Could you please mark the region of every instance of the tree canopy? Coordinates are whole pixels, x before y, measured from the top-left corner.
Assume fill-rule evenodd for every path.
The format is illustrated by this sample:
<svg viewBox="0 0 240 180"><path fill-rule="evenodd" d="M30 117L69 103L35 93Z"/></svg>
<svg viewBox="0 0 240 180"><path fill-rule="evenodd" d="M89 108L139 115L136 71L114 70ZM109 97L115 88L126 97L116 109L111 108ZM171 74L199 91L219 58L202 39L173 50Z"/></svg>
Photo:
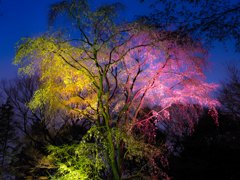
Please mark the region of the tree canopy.
<svg viewBox="0 0 240 180"><path fill-rule="evenodd" d="M176 122L174 112L170 109L175 105L183 105L189 110L183 111L186 117L182 122L187 123L191 129L197 121L203 107L209 107L211 113L216 119L217 115L215 107L220 103L211 96L211 92L218 86L205 82L204 69L206 61L206 52L201 43L197 42L190 36L183 36L185 44L180 42L173 32L147 26L140 22L124 23L115 23L115 14L118 4L102 6L96 9L91 9L85 0L63 1L52 5L49 16L51 24L59 14L67 15L71 23L70 30L75 33L68 35L61 33L47 33L41 36L34 38L23 39L18 46L14 63L20 66L19 72L29 76L36 75L40 77L40 85L28 105L33 110L46 106L49 107L47 113L56 113L63 112L78 119L87 119L92 122L91 127L84 138L79 144L69 147L50 147L53 156L52 160L58 160L59 170L58 178L62 177L66 179L71 176L77 176L81 179L111 177L115 179L125 178L133 176L143 176L143 171L148 171L148 176L167 176L157 165L157 158L162 165L166 164L164 157L164 147L155 142L156 133L161 127L161 122L166 120ZM125 168L126 164L126 160L136 162L136 168L130 172ZM78 159L67 159L62 157L66 152L68 156L73 155ZM147 167L141 165L141 161L146 161ZM86 168L90 168L89 172Z"/></svg>

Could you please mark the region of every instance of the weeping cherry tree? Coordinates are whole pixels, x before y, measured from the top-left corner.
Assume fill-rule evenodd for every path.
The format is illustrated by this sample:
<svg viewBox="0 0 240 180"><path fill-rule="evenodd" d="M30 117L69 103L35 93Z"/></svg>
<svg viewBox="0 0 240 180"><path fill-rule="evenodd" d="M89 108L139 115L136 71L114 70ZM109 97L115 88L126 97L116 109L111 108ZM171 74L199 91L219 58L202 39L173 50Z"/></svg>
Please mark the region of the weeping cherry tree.
<svg viewBox="0 0 240 180"><path fill-rule="evenodd" d="M203 71L206 64L207 53L200 43L194 41L186 35L183 39L179 39L176 32L161 31L145 26L139 22L121 23L115 20L120 4L112 4L99 7L94 9L89 6L86 0L77 0L59 2L51 6L50 15L50 23L54 23L56 19L65 17L71 22L64 27L67 34L58 32L48 33L38 37L23 39L18 46L14 63L19 65L19 72L27 76L39 75L41 84L28 105L33 110L47 105L48 109L45 113L55 113L64 112L75 118L91 120L91 127L81 142L72 146L50 147L52 160L56 162L58 166L57 179L68 179L72 177L80 179L96 179L109 178L120 179L143 176L143 172L148 172L146 176L167 176L158 166L159 161L164 167L167 163L164 154L164 145L158 146L156 140L156 132L160 127L162 121L176 122L178 120L170 109L173 105L182 104L189 109L184 111L185 122L193 129L203 107L209 107L211 114L216 117L215 107L219 104L210 94L216 88L215 84L206 83ZM137 166L129 171L126 162L133 161ZM145 112L146 108L151 109Z"/></svg>

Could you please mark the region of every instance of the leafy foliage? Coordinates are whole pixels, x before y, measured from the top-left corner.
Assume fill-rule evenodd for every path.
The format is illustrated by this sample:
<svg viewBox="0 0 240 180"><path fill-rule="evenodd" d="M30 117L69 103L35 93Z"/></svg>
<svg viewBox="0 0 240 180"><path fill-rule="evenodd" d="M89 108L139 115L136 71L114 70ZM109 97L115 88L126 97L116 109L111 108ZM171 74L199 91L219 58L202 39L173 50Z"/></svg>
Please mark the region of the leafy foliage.
<svg viewBox="0 0 240 180"><path fill-rule="evenodd" d="M27 64L26 56L28 60L35 59L35 61L30 63L19 70L21 73L25 73L30 75L35 72L39 72L40 80L45 83L35 92L33 99L29 104L29 107L34 110L38 107L42 107L44 104L48 104L49 112L57 109L71 108L73 114L75 110L83 114L91 110L91 108L96 108L96 93L91 93L93 90L91 85L92 81L91 77L88 73L87 65L82 62L76 61L80 56L81 58L82 50L71 45L67 43L58 43L57 39L53 39L52 37L40 37L35 39L30 39L24 40L24 43L19 46L19 50L15 59L15 63ZM80 107L72 107L73 104L79 104L86 107L86 109L80 109ZM20 60L25 59L24 62ZM73 71L76 69L77 67L77 71Z"/></svg>
<svg viewBox="0 0 240 180"><path fill-rule="evenodd" d="M53 178L60 179L71 179L75 178L80 179L101 179L101 173L103 173L106 168L106 163L105 165L106 157L105 152L103 149L104 141L103 137L99 136L99 132L96 127L92 127L84 137L80 143L71 145L66 145L59 147L51 146L50 145L48 149L51 153L49 158L56 164L57 164L59 168L57 173Z"/></svg>
<svg viewBox="0 0 240 180"><path fill-rule="evenodd" d="M50 154L48 158L58 169L57 173L51 178L56 179L67 179L71 178L86 179L102 179L108 177L109 172L111 168L106 164L108 157L108 153L115 153L110 151L109 145L105 138L106 131L104 127L99 127L93 126L87 133L79 144L65 145L59 147L53 146L49 146L48 151L49 149ZM114 144L117 146L121 144L124 145L125 148L123 152L118 152L117 156L123 156L123 159L127 162L122 162L122 168L127 167L129 162L140 164L143 159L145 159L148 161L144 163L155 163L155 159L156 158L163 158L164 149L161 150L153 146L143 142L144 141L139 141L134 138L115 128L112 128L112 133L114 137ZM142 166L140 171L136 169L132 172L124 168L126 178L129 176L133 175L137 177L142 176L146 170L146 164L142 165ZM155 172L158 168L156 164L155 164Z"/></svg>

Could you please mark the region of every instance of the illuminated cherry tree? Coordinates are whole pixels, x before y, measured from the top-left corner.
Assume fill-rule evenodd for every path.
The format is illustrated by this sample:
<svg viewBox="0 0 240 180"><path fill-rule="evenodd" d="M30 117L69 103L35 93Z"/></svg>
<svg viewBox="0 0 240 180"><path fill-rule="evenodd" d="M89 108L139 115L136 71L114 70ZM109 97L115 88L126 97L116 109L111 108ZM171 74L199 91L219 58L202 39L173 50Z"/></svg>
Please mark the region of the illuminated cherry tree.
<svg viewBox="0 0 240 180"><path fill-rule="evenodd" d="M84 139L72 152L80 156L77 162L62 163L59 168L59 177L69 178L73 176L82 179L103 177L100 172L104 171L107 176L116 179L124 178L128 176L140 176L144 166L140 170L129 172L124 166L124 160L133 160L140 164L141 159L145 159L148 165L148 169L152 175L165 175L157 166L155 159L160 157L162 164L166 164L163 149L156 146L156 132L161 126L161 122L167 121L176 123L180 119L174 118L176 114L171 109L172 105L181 104L189 108L181 115L186 117L186 121L180 121L190 125L192 130L200 114L198 112L204 107L209 107L211 115L217 117L215 107L219 104L210 94L216 88L215 84L206 83L203 69L206 64L206 52L200 44L193 41L188 37L181 41L171 32L161 32L138 23L115 25L111 15L115 10L115 5L104 6L94 11L89 9L85 1L74 1L68 4L64 1L52 7L54 9L67 10L81 35L79 38L68 38L57 34L45 35L36 38L24 39L19 46L14 63L20 65L20 73L31 75L36 74L40 77L41 85L29 103L29 107L33 110L48 105L49 113L56 113L63 112L79 119L87 119L92 122L92 126ZM70 164L78 163L73 169ZM58 149L58 153L66 150ZM179 131L183 130L179 124ZM83 10L78 13L77 9ZM54 147L49 148L54 151ZM146 107L150 110L145 111Z"/></svg>

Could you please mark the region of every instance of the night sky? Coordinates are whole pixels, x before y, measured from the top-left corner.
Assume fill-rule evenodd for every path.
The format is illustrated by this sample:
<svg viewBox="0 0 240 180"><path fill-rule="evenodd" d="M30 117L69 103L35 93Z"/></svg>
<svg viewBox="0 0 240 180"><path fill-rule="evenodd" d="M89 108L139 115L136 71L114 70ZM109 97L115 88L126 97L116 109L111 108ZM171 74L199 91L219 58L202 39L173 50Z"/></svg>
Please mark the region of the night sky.
<svg viewBox="0 0 240 180"><path fill-rule="evenodd" d="M48 30L47 24L47 20L49 7L53 2L58 2L58 0L0 0L0 14L1 12L0 21L1 24L0 29L0 79L8 79L13 78L17 76L17 69L12 63L14 57L15 51L15 46L18 41L23 37L34 37L40 35ZM209 60L210 64L208 69L206 73L208 82L220 82L226 78L226 68L225 68L227 64L239 64L238 62L240 59L240 53L235 53L234 45L232 41L228 41L225 45L218 43L214 43L215 47L209 50L209 55L210 53ZM126 7L121 16L127 20L133 19L136 15L140 15L145 13L149 13L149 7L145 4L141 4L136 0L121 0L122 3L126 5ZM96 5L92 3L93 7L94 6L108 2L117 2L117 0L98 0Z"/></svg>

